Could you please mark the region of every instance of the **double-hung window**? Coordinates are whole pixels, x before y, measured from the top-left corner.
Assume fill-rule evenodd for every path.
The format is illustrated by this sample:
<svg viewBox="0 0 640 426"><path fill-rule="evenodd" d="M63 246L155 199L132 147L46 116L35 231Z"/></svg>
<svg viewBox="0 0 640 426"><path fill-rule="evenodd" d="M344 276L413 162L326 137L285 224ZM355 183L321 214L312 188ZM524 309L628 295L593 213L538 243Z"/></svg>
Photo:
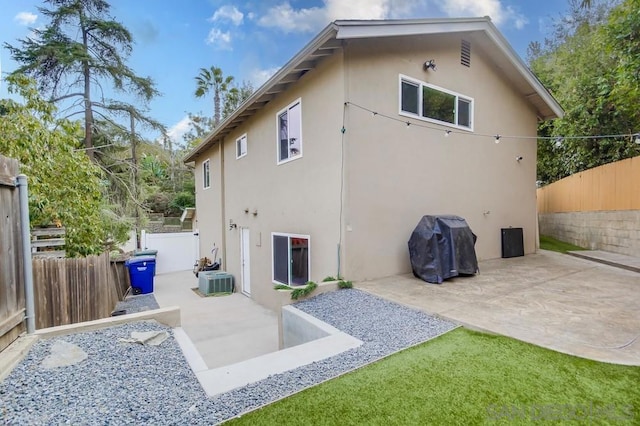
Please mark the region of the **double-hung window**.
<svg viewBox="0 0 640 426"><path fill-rule="evenodd" d="M236 141L236 159L238 159L247 155L247 135L246 133L239 137Z"/></svg>
<svg viewBox="0 0 640 426"><path fill-rule="evenodd" d="M464 95L401 75L400 80L400 114L411 117L473 131L473 99Z"/></svg>
<svg viewBox="0 0 640 426"><path fill-rule="evenodd" d="M208 159L203 162L203 188L206 189L210 187L210 160Z"/></svg>
<svg viewBox="0 0 640 426"><path fill-rule="evenodd" d="M290 286L303 285L309 281L310 263L310 237L307 235L303 235L280 233L272 233L272 250L273 256L272 260L273 282Z"/></svg>
<svg viewBox="0 0 640 426"><path fill-rule="evenodd" d="M299 98L277 114L278 147L277 148L278 152L277 161L279 164L296 159L302 156L302 140L301 117L301 101Z"/></svg>

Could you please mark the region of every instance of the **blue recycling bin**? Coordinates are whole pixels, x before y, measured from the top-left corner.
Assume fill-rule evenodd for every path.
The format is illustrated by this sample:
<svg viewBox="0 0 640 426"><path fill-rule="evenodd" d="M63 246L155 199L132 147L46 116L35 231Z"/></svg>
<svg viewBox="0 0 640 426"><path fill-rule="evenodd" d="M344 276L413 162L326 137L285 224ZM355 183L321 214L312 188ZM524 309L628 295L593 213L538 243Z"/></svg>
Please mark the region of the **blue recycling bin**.
<svg viewBox="0 0 640 426"><path fill-rule="evenodd" d="M134 250L133 255L134 257L147 256L151 256L155 258L157 258L157 256L158 250L152 249L138 249ZM154 277L155 275L155 269L154 271Z"/></svg>
<svg viewBox="0 0 640 426"><path fill-rule="evenodd" d="M125 265L128 269L133 294L147 294L153 292L155 269L155 256L137 256L126 260Z"/></svg>

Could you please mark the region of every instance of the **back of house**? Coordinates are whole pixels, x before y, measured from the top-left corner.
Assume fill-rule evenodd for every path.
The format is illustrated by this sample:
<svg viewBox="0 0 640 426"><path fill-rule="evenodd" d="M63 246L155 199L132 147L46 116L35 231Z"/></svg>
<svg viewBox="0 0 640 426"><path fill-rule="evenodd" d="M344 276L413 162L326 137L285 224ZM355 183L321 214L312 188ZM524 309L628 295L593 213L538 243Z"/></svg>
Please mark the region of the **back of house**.
<svg viewBox="0 0 640 426"><path fill-rule="evenodd" d="M501 228L523 228L525 254L536 250L536 123L562 115L562 110L487 18L381 21L337 21L329 25L198 146L185 161L195 161L198 219L202 254L215 244L220 247L225 269L235 276L241 291L275 310L280 302L273 289L274 283L295 286L336 274L355 281L411 272L406 241L422 215L453 214L465 218L478 238L476 248L478 260L501 257Z"/></svg>

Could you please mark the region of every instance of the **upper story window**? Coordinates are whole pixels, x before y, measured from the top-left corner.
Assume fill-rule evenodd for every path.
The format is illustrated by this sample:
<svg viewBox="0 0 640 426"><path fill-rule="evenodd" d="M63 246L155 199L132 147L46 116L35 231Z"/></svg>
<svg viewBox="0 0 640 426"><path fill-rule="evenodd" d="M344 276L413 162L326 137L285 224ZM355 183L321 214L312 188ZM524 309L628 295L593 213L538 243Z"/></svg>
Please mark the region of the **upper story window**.
<svg viewBox="0 0 640 426"><path fill-rule="evenodd" d="M247 155L247 135L246 133L239 137L236 141L236 159L238 159Z"/></svg>
<svg viewBox="0 0 640 426"><path fill-rule="evenodd" d="M460 128L467 130L473 130L473 99L445 89L401 75L400 80L400 114L418 118L428 121Z"/></svg>
<svg viewBox="0 0 640 426"><path fill-rule="evenodd" d="M203 188L206 189L210 187L210 160L208 159L203 162Z"/></svg>
<svg viewBox="0 0 640 426"><path fill-rule="evenodd" d="M277 159L279 164L293 160L302 156L302 140L301 117L301 99L298 99L284 109L277 113L278 145L278 155Z"/></svg>

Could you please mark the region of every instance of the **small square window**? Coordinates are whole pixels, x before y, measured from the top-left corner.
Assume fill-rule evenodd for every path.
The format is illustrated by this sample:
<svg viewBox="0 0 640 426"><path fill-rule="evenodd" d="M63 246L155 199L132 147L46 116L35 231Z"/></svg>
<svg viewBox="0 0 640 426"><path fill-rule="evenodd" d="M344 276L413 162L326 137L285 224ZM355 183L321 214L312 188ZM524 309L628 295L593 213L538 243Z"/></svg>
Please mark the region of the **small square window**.
<svg viewBox="0 0 640 426"><path fill-rule="evenodd" d="M236 140L236 158L238 159L247 155L247 135L245 134Z"/></svg>
<svg viewBox="0 0 640 426"><path fill-rule="evenodd" d="M210 160L208 159L203 162L203 188L206 189L210 187Z"/></svg>

